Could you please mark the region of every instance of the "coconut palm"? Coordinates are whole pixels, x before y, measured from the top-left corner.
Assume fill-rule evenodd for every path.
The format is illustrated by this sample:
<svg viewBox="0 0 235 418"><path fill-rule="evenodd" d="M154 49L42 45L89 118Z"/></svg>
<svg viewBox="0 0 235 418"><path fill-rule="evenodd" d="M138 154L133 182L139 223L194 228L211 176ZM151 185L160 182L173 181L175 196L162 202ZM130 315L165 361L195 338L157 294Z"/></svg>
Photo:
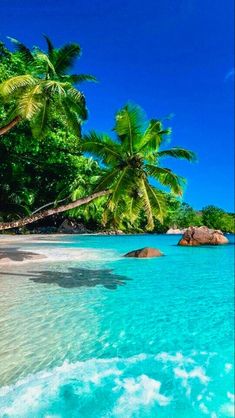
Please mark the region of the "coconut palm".
<svg viewBox="0 0 235 418"><path fill-rule="evenodd" d="M115 140L106 134L98 134L94 132L84 136L80 143L81 151L94 157L98 160L103 170L95 184L92 195L82 197L79 188L77 197L74 192L74 201L52 209L37 213L23 219L12 222L0 224L0 230L18 227L34 222L45 217L76 208L82 205L86 205L98 198L107 199L104 214L104 224L111 218L113 225L119 225L128 219L132 224L144 211L147 221L147 229L151 231L154 227L154 218L162 222L167 212L167 198L169 194L163 189L168 188L172 194L181 197L186 180L182 177L177 175L169 169L159 164L164 157L171 157L191 161L195 161L195 154L187 149L176 147L168 149L161 149L170 134L170 129L164 129L161 121L156 119L147 120L141 108L134 105L126 105L116 114L114 130L116 136Z"/></svg>
<svg viewBox="0 0 235 418"><path fill-rule="evenodd" d="M31 124L32 129L35 136L43 135L54 114L59 112L61 121L68 124L72 128L75 133L80 134L80 128L81 124L87 117L87 112L84 94L73 86L85 81L96 81L93 76L85 74L70 74L70 71L76 59L80 57L81 53L81 47L77 44L68 44L58 49L54 48L53 44L49 38L45 37L47 45L47 54L35 47L31 52L26 46L15 39L11 39L14 43L27 69L27 73L9 78L0 84L0 95L5 102L12 104L9 116L9 122L4 126L0 128L0 135L5 134L22 120L28 120Z"/></svg>
<svg viewBox="0 0 235 418"><path fill-rule="evenodd" d="M116 113L114 131L116 135L115 140L105 134L98 135L94 132L84 136L81 145L82 151L90 154L99 160L104 167L104 173L101 177L95 190L97 192L108 189L112 191L108 198L104 218L104 223L111 217L114 224L119 227L125 217L134 221L144 210L147 220L147 229L152 230L154 226L154 218L163 221L167 208L166 193L164 189L168 188L171 193L181 197L186 180L182 177L177 175L168 168L161 165L161 160L166 157L171 157L191 161L195 160L195 154L188 150L177 147L169 149L160 149L170 134L170 129L164 129L161 121L156 119L147 121L142 109L134 105L126 105Z"/></svg>

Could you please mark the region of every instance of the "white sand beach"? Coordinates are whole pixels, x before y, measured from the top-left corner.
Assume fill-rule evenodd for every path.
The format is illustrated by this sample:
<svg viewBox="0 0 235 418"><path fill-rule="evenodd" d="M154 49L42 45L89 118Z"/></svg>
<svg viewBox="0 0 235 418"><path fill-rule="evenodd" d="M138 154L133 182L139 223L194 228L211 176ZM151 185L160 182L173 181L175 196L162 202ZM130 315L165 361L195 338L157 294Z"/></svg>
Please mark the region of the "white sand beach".
<svg viewBox="0 0 235 418"><path fill-rule="evenodd" d="M0 272L1 270L1 266L8 267L31 263L65 261L74 261L79 260L81 261L106 259L112 260L120 257L111 250L105 252L101 249L85 248L78 247L70 248L72 247L66 248L66 244L70 243L69 238L70 235L55 235L57 234L49 235L22 235L18 236L12 235L0 235ZM63 244L58 247L49 244Z"/></svg>

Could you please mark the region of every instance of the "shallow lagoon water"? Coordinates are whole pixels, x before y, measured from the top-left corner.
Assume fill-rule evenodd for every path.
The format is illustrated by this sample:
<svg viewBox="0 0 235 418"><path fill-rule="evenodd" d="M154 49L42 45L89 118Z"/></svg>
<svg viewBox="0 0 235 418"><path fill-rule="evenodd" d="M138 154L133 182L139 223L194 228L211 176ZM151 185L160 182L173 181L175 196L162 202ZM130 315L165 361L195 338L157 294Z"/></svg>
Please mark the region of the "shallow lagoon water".
<svg viewBox="0 0 235 418"><path fill-rule="evenodd" d="M231 244L226 246L190 248L176 247L179 236L140 235L136 236L72 236L57 238L57 242L26 244L21 248L38 251L49 255L49 261L31 263L5 268L0 273L1 292L0 299L1 310L0 325L0 417L39 418L43 417L136 418L154 417L197 418L208 416L212 418L233 416L233 373L233 319L234 237L230 235ZM157 259L139 260L121 258L125 252L144 246L154 246L163 251L165 256ZM79 259L75 259L77 254L83 254Z"/></svg>

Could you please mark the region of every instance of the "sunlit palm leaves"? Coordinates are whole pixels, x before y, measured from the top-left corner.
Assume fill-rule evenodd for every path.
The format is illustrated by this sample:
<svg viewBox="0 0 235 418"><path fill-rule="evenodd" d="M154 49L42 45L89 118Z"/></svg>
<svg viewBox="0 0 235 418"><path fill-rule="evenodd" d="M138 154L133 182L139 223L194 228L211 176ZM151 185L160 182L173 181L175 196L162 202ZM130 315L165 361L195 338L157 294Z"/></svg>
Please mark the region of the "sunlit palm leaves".
<svg viewBox="0 0 235 418"><path fill-rule="evenodd" d="M73 85L86 81L95 81L95 77L86 74L70 75L69 73L76 59L80 57L81 49L79 45L75 44L68 44L59 49L55 49L49 37L45 37L48 49L46 53L35 47L32 52L23 44L14 39L11 39L26 65L28 69L28 74L13 77L0 84L0 94L5 101L14 104L14 116L18 116L31 122L32 129L35 135L43 135L55 110L61 114L61 120L71 128L76 134L80 134L80 127L83 121L87 119L87 112L85 98L82 92L76 89Z"/></svg>
<svg viewBox="0 0 235 418"><path fill-rule="evenodd" d="M81 151L88 153L99 160L104 169L96 187L97 190L111 189L112 192L108 199L104 217L105 222L111 219L116 226L121 226L127 219L133 223L144 210L147 221L147 229L152 230L154 226L154 220L157 219L162 222L167 211L166 188L175 195L181 196L185 183L185 179L177 175L171 170L160 165L161 157L171 157L185 159L192 162L195 158L194 153L183 148L173 148L169 150L161 150L160 148L166 141L170 134L170 129L164 129L160 120L153 120L147 121L142 109L133 105L126 105L116 114L114 130L116 134L115 140L104 134L99 135L93 132L83 137Z"/></svg>

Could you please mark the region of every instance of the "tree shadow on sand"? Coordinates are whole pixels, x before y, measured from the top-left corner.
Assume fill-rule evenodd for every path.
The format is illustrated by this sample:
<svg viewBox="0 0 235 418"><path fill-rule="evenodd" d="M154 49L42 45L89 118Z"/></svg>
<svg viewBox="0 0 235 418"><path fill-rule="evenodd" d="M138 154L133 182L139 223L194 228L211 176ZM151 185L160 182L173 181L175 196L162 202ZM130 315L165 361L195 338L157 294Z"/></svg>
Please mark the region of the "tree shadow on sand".
<svg viewBox="0 0 235 418"><path fill-rule="evenodd" d="M125 282L132 279L127 278L127 277L115 274L112 270L106 269L96 270L92 269L78 268L69 268L69 271L65 272L48 271L34 272L34 276L29 279L35 283L46 284L55 284L61 287L65 288L88 287L93 287L101 285L108 289L113 290L117 289L118 286L127 284Z"/></svg>
<svg viewBox="0 0 235 418"><path fill-rule="evenodd" d="M11 247L13 248L8 248L0 249L0 260L3 259L8 259L14 261L21 261L33 259L38 259L45 258L45 256L28 251L24 251L22 250L18 247Z"/></svg>

